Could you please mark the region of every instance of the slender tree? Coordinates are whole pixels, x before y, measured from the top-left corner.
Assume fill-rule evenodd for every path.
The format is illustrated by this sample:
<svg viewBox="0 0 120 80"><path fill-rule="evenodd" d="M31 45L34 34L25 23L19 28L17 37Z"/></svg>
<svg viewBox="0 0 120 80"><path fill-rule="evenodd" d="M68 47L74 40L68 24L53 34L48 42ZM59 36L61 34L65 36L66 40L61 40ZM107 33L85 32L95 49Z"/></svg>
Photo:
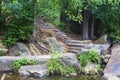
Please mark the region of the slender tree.
<svg viewBox="0 0 120 80"><path fill-rule="evenodd" d="M33 38L33 43L34 41L36 29L36 25L37 17L37 0L34 0L34 25Z"/></svg>

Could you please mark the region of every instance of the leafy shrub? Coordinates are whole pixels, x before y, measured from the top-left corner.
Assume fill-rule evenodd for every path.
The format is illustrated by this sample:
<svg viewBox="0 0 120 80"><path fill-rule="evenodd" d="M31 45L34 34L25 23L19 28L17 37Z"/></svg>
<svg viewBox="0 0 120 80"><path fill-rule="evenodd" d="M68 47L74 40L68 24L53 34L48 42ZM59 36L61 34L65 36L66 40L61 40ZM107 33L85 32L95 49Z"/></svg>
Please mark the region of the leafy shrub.
<svg viewBox="0 0 120 80"><path fill-rule="evenodd" d="M84 53L80 54L78 58L80 61L81 66L84 67L89 63L89 59L88 58L87 53Z"/></svg>
<svg viewBox="0 0 120 80"><path fill-rule="evenodd" d="M84 67L90 62L96 63L100 60L100 56L99 56L97 51L95 50L90 50L89 52L85 53L81 53L78 57L78 58L80 61L81 66Z"/></svg>
<svg viewBox="0 0 120 80"><path fill-rule="evenodd" d="M4 35L3 40L4 41L2 41L4 45L9 46L7 47L14 45L19 41L26 41L30 39L33 31L33 26L29 26L25 27L26 26L23 26L19 27L10 27L7 32L8 33Z"/></svg>
<svg viewBox="0 0 120 80"><path fill-rule="evenodd" d="M75 69L74 68L64 64L65 63L61 61L61 58L63 58L58 55L56 55L54 54L51 59L47 62L49 73L54 74L59 74L64 75L75 72Z"/></svg>
<svg viewBox="0 0 120 80"><path fill-rule="evenodd" d="M17 38L9 37L7 38L6 36L2 42L5 46L9 47L13 45L16 45L18 40Z"/></svg>
<svg viewBox="0 0 120 80"><path fill-rule="evenodd" d="M88 54L88 58L91 59L89 60L95 63L99 61L100 59L99 54L98 56L98 51L92 50L90 50Z"/></svg>
<svg viewBox="0 0 120 80"><path fill-rule="evenodd" d="M58 1L50 0L41 0L39 4L38 3L38 7L41 7L39 8L38 8L38 12L41 12L37 15L41 16L45 15L46 16L48 21L51 21L55 23L53 24L59 25L60 20L59 22L60 18L59 20L60 16L60 4L59 6ZM47 5L46 6L46 4L47 4Z"/></svg>
<svg viewBox="0 0 120 80"><path fill-rule="evenodd" d="M9 46L7 47L14 45L19 41L25 41L30 39L28 38L30 38L33 31L33 26L30 25L33 25L34 9L31 7L34 5L33 1L29 0L31 1L23 1L15 3L10 1L9 2L9 3L5 1L3 1L4 5L1 7L5 9L3 10L7 10L8 11L4 11L6 12L1 16L0 21L2 21L2 25L1 28L3 28L4 32L4 38L2 42L5 44L3 45Z"/></svg>
<svg viewBox="0 0 120 80"><path fill-rule="evenodd" d="M109 36L111 40L111 41L113 44L119 42L120 40L120 35L119 37L120 33L120 28L115 26L113 26L112 30L114 30L110 32Z"/></svg>
<svg viewBox="0 0 120 80"><path fill-rule="evenodd" d="M1 50L0 51L0 56L4 56L6 54L5 51Z"/></svg>
<svg viewBox="0 0 120 80"><path fill-rule="evenodd" d="M19 60L14 60L12 64L12 68L14 71L18 71L21 66L28 65L35 65L39 63L39 61L34 59L35 60L30 60L26 58L23 58Z"/></svg>

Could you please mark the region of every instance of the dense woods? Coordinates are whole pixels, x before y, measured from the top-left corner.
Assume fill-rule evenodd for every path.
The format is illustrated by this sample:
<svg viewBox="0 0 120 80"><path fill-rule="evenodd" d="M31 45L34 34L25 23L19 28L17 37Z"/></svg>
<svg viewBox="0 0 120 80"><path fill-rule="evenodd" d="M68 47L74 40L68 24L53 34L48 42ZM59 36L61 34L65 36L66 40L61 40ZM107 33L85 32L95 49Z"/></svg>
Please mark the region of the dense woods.
<svg viewBox="0 0 120 80"><path fill-rule="evenodd" d="M120 44L117 42L120 42L120 0L0 0L0 57L0 72L6 71L12 71L19 74L23 76L28 76L32 77L39 78L46 76L53 75L59 75L57 76L64 75L68 80L68 75L72 80L72 76L85 76L85 80L98 80L97 78L101 77L107 77L111 79L115 76L116 77L120 75L119 72L120 63L119 60ZM90 75L96 79L89 78ZM96 78L94 77L98 75L98 77ZM83 80L82 78L78 80ZM66 80L65 78L61 80ZM55 76L52 77L55 78Z"/></svg>
<svg viewBox="0 0 120 80"><path fill-rule="evenodd" d="M78 33L82 32L82 39L86 39L84 40L90 39L94 39L94 37L98 37L103 34L107 34L106 33L110 36L109 37L113 43L118 42L120 39L120 26L119 28L120 20L120 0L0 0L0 32L3 36L4 33L3 41L2 41L6 46L10 46L16 44L16 42L21 41L27 41L31 39L35 30L34 25L38 19L42 16L45 16L49 22L53 23L61 29L66 27L65 25L69 20L70 24L70 31L74 32L72 29L73 26L76 30L80 29Z"/></svg>

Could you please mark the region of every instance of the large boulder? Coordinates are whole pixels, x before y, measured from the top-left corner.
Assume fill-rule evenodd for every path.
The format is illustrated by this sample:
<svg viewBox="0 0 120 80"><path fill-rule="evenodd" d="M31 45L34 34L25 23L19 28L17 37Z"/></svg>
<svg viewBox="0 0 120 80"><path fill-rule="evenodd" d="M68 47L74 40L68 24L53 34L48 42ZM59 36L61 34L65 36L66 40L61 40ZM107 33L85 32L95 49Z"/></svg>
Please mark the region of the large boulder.
<svg viewBox="0 0 120 80"><path fill-rule="evenodd" d="M9 49L8 54L11 56L19 56L19 51L18 46L13 46Z"/></svg>
<svg viewBox="0 0 120 80"><path fill-rule="evenodd" d="M78 60L76 55L72 53L68 53L68 54L63 55L62 61L67 65L75 67L77 69L79 69L81 66L79 61Z"/></svg>
<svg viewBox="0 0 120 80"><path fill-rule="evenodd" d="M81 47L78 54L85 52L87 52L91 50L96 50L97 51L99 55L105 55L109 53L110 44L109 43L103 44L91 44L93 43L87 45L85 46L84 44L84 47Z"/></svg>
<svg viewBox="0 0 120 80"><path fill-rule="evenodd" d="M28 66L22 66L19 70L19 74L23 76L27 76L38 77L43 77L49 75L48 69L47 65L42 63L43 64L36 65L30 66L32 65ZM60 60L63 62L67 65L72 66L76 68L79 68L80 66L80 64L75 54L67 53L69 54L63 54L62 57L64 57ZM69 75L75 75L75 72L74 74L72 73Z"/></svg>
<svg viewBox="0 0 120 80"><path fill-rule="evenodd" d="M0 71L8 71L12 70L11 66L14 60L19 60L23 58L34 59L38 60L39 61L39 65L43 64L47 64L45 63L50 60L51 56L49 55L42 55L40 56L28 56L22 57L24 56L19 57L11 56L6 56L0 57ZM78 60L77 59L76 55L71 53L67 53L65 54L61 54L61 55L64 59L64 60L67 64L72 65L78 67L80 66L80 64Z"/></svg>
<svg viewBox="0 0 120 80"><path fill-rule="evenodd" d="M43 64L47 62L51 57L50 55L45 55L41 56L31 56L21 57L7 56L0 57L0 71L11 71L12 69L12 67L11 66L14 60L19 60L23 58L33 59L34 60L35 59L39 61L39 64Z"/></svg>
<svg viewBox="0 0 120 80"><path fill-rule="evenodd" d="M99 53L99 55L107 55L105 54L109 53L110 44L108 43L104 44L93 44L92 48L91 49L97 50Z"/></svg>
<svg viewBox="0 0 120 80"><path fill-rule="evenodd" d="M100 37L100 38L93 42L96 44L104 44L108 42L107 40L108 34L104 34L104 35Z"/></svg>
<svg viewBox="0 0 120 80"><path fill-rule="evenodd" d="M103 75L102 80L120 80L120 78L114 75L110 74L104 74L104 77Z"/></svg>
<svg viewBox="0 0 120 80"><path fill-rule="evenodd" d="M120 76L120 43L115 45L111 48L111 56L107 65L104 70L104 75L107 74L113 75L116 76Z"/></svg>
<svg viewBox="0 0 120 80"><path fill-rule="evenodd" d="M88 63L84 68L84 73L87 74L98 74L98 65L93 63Z"/></svg>
<svg viewBox="0 0 120 80"><path fill-rule="evenodd" d="M27 46L23 43L22 42L18 42L20 43L17 43L17 45L10 48L8 53L9 53L10 56L31 56L31 53Z"/></svg>
<svg viewBox="0 0 120 80"><path fill-rule="evenodd" d="M18 43L17 44L19 51L20 56L30 56L31 55L29 50L25 44L20 42Z"/></svg>
<svg viewBox="0 0 120 80"><path fill-rule="evenodd" d="M46 40L47 44L48 43L51 48L51 50L53 50L59 53L65 53L66 52L66 48L65 44L62 43L57 41L55 37L47 37Z"/></svg>
<svg viewBox="0 0 120 80"><path fill-rule="evenodd" d="M18 70L20 71L18 71L21 76L26 76L39 77L44 77L49 75L48 70L48 68L46 64L41 64L39 65L33 65L27 66L23 66Z"/></svg>

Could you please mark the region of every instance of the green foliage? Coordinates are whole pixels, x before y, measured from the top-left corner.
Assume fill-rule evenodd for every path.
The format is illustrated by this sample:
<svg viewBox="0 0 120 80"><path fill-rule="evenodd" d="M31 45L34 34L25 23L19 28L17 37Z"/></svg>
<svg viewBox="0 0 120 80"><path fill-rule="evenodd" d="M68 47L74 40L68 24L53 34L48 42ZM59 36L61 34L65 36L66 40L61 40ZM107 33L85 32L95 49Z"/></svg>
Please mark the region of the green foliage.
<svg viewBox="0 0 120 80"><path fill-rule="evenodd" d="M99 64L98 67L98 73L102 74L103 68L101 67L103 66Z"/></svg>
<svg viewBox="0 0 120 80"><path fill-rule="evenodd" d="M6 54L4 50L0 50L0 56L4 56Z"/></svg>
<svg viewBox="0 0 120 80"><path fill-rule="evenodd" d="M60 56L56 54L55 56L55 54L51 56L53 57L47 62L49 73L54 74L59 74L64 75L75 72L75 69L74 68L64 64L61 60L62 56L61 58Z"/></svg>
<svg viewBox="0 0 120 80"><path fill-rule="evenodd" d="M120 40L120 35L119 37L120 33L120 30L119 25L112 25L111 23L111 30L113 31L110 31L109 36L111 40L111 41L113 44L119 42Z"/></svg>
<svg viewBox="0 0 120 80"><path fill-rule="evenodd" d="M18 61L20 60L14 60L12 64L12 68L14 71L18 71L21 66L20 62Z"/></svg>
<svg viewBox="0 0 120 80"><path fill-rule="evenodd" d="M8 33L4 35L4 37L3 41L2 41L4 45L9 46L7 47L14 45L19 41L26 41L30 39L33 31L33 26L28 26L26 27L22 26L20 27L10 27L7 32Z"/></svg>
<svg viewBox="0 0 120 80"><path fill-rule="evenodd" d="M93 4L97 6L93 7L91 7L91 11L94 17L96 17L96 18L101 20L101 25L100 23L101 27L100 26L101 30L101 33L106 33L106 31L109 35L110 40L111 38L112 43L115 43L120 41L120 36L119 38L120 33L119 30L120 32L119 24L120 26L119 22L120 14L120 8L119 10L120 6L120 1L115 1L117 0L112 1L114 0L105 1L101 0L98 4Z"/></svg>
<svg viewBox="0 0 120 80"><path fill-rule="evenodd" d="M28 65L35 65L39 63L39 61L35 59L34 60L30 60L26 58L23 58L19 60L14 60L12 64L12 68L14 71L18 71L21 66Z"/></svg>
<svg viewBox="0 0 120 80"><path fill-rule="evenodd" d="M88 54L88 56L89 60L95 63L99 61L100 59L99 54L98 56L98 51L92 50L90 50Z"/></svg>
<svg viewBox="0 0 120 80"><path fill-rule="evenodd" d="M13 45L16 45L18 40L16 39L18 38L9 37L8 38L4 38L4 40L2 42L4 45L9 47Z"/></svg>
<svg viewBox="0 0 120 80"><path fill-rule="evenodd" d="M60 14L60 7L59 0L40 0L39 4L38 2L38 8L39 6L38 11L39 12L38 16L44 16L42 15L46 16L47 19L51 22L53 22L57 25L59 25L60 20L59 22Z"/></svg>
<svg viewBox="0 0 120 80"><path fill-rule="evenodd" d="M80 61L81 66L84 67L89 63L89 59L88 58L87 53L83 53L79 55L78 58Z"/></svg>
<svg viewBox="0 0 120 80"><path fill-rule="evenodd" d="M100 56L99 56L97 51L93 50L88 51L90 52L85 53L81 53L78 57L78 58L80 61L81 66L84 67L90 62L96 63L100 61Z"/></svg>
<svg viewBox="0 0 120 80"><path fill-rule="evenodd" d="M70 73L75 72L75 68L74 68L71 66L67 65L62 61L63 57L61 55L58 51L58 48L57 50L54 44L49 45L51 46L51 59L47 62L48 68L50 74L58 74L65 75Z"/></svg>
<svg viewBox="0 0 120 80"><path fill-rule="evenodd" d="M65 6L66 7L65 10L66 15L70 17L69 18L80 23L82 20L82 15L83 1L81 0L71 0L67 1L67 3L68 6L67 7Z"/></svg>
<svg viewBox="0 0 120 80"><path fill-rule="evenodd" d="M34 8L32 8L34 5L33 0L24 1L22 0L10 1L12 0L6 0L1 2L4 4L0 7L1 8L1 12L0 15L3 15L0 18L0 24L2 25L1 28L4 28L0 30L4 30L4 38L3 43L7 46L15 45L18 41L25 41L29 39L33 31L33 26L29 26L32 25L33 25L34 12Z"/></svg>

